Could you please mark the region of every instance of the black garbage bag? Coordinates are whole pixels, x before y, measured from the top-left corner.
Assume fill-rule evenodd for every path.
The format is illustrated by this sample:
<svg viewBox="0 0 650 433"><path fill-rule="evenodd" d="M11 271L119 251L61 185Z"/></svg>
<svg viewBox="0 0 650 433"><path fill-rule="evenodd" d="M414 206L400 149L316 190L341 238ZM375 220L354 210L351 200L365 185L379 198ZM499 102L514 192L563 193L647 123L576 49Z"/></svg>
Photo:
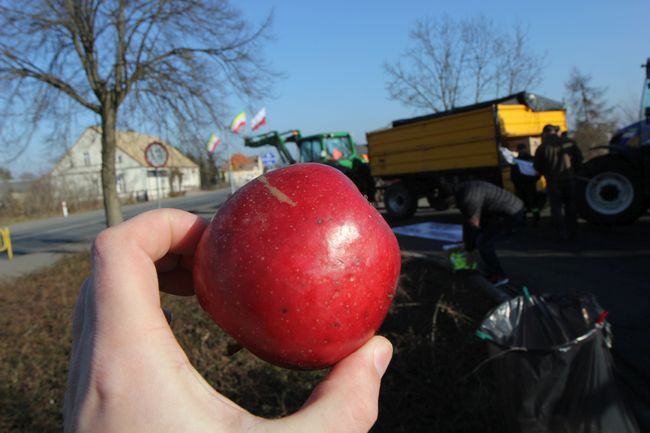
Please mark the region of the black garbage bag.
<svg viewBox="0 0 650 433"><path fill-rule="evenodd" d="M551 295L531 296L527 293L498 306L487 315L477 331L478 336L488 341L489 360L494 370L508 425L512 432L535 433L639 433L637 423L624 401L615 381L614 368L610 352L611 336L606 318L607 313L598 304L592 295Z"/></svg>

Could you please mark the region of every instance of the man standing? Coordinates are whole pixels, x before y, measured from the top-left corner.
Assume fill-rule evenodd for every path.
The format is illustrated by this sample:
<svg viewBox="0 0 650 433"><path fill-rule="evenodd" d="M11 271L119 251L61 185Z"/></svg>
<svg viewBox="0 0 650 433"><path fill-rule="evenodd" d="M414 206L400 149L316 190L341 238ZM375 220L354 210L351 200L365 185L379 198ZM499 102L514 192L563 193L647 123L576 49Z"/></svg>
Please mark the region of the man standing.
<svg viewBox="0 0 650 433"><path fill-rule="evenodd" d="M522 172L518 163L511 165L511 180L515 188L515 193L524 203L526 212L532 212L533 226L537 226L540 218L540 211L544 203L544 197L539 194L537 190L537 183L540 178L540 174L534 175ZM519 160L532 164L533 158L527 148L527 144L521 143L517 145L518 153L515 161Z"/></svg>
<svg viewBox="0 0 650 433"><path fill-rule="evenodd" d="M487 279L496 286L500 286L509 282L498 258L495 249L495 242L511 232L513 228L522 223L524 216L524 203L514 195L495 185L484 181L474 180L463 182L454 186L453 191L457 207L463 216L463 238L466 250L471 251L477 249L487 269Z"/></svg>
<svg viewBox="0 0 650 433"><path fill-rule="evenodd" d="M559 127L554 125L547 125L543 127L542 138L542 143L535 153L534 162L534 168L547 179L547 193L551 209L552 219L560 240L565 241L576 236L577 228L576 190L574 175L575 169L582 163L582 154L575 141L559 135Z"/></svg>

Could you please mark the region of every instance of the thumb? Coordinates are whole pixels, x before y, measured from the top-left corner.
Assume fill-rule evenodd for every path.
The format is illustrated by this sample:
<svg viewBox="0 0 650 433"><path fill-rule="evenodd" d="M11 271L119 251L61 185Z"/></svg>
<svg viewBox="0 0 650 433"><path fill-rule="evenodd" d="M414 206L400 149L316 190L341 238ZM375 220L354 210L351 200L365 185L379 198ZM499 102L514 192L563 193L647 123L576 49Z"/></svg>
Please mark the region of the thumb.
<svg viewBox="0 0 650 433"><path fill-rule="evenodd" d="M315 389L305 405L296 413L281 420L271 421L279 431L290 432L367 432L377 420L380 381L392 357L392 344L383 337L376 336L336 365L325 379Z"/></svg>

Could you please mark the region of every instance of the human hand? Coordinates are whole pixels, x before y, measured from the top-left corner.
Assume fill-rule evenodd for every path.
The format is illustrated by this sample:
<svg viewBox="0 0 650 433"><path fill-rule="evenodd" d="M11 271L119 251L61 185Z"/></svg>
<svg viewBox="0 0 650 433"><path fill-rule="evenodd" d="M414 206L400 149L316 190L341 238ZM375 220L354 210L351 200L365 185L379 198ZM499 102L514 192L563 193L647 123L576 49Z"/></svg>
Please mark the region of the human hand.
<svg viewBox="0 0 650 433"><path fill-rule="evenodd" d="M64 409L65 432L143 432L147 431L202 432L366 432L376 420L380 379L388 365L392 352L391 344L382 337L375 337L335 366L299 411L285 418L269 420L254 416L214 390L192 366L176 340L161 309L158 289L178 295L193 295L192 270L194 250L206 225L205 221L184 211L165 209L145 213L100 233L93 246L93 271L83 286L74 312L73 341Z"/></svg>

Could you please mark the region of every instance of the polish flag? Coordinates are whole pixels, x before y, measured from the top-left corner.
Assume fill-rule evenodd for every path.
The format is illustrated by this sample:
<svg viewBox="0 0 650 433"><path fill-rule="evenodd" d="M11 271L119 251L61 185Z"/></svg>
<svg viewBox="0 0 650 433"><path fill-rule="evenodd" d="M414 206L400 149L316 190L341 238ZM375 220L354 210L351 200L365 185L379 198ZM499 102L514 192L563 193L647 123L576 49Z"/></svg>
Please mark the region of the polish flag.
<svg viewBox="0 0 650 433"><path fill-rule="evenodd" d="M266 108L263 108L252 118L251 123L251 127L252 131L254 131L261 127L261 126L266 124Z"/></svg>

